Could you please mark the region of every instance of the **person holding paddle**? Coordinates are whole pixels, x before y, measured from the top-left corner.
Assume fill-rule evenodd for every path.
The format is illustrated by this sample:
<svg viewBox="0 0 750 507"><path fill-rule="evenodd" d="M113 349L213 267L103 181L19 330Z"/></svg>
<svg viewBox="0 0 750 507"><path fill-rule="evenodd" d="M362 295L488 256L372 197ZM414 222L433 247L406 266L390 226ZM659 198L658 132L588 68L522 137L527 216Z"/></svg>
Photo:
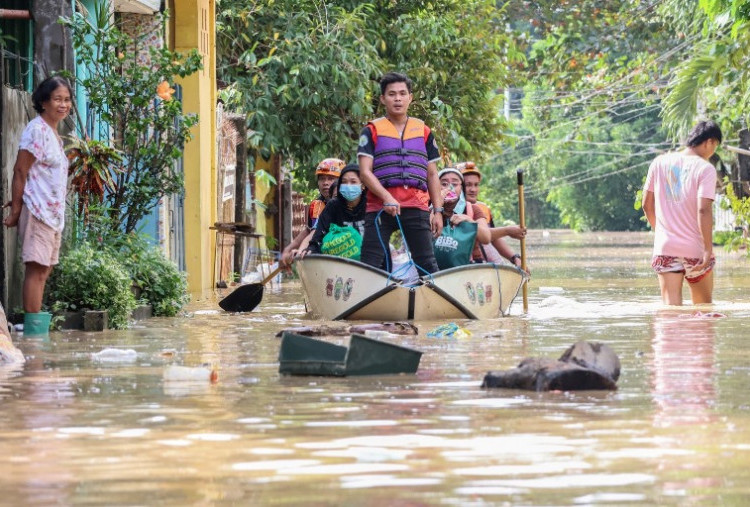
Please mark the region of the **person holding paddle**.
<svg viewBox="0 0 750 507"><path fill-rule="evenodd" d="M311 202L308 208L308 214L307 226L300 231L293 239L291 243L284 248L281 254L279 264L284 267L290 266L299 249L303 249L307 246L306 241L310 239L317 223L318 218L322 212L330 198L330 188L337 180L346 164L343 160L335 158L328 158L321 161L316 168L315 172L319 193L318 197Z"/></svg>
<svg viewBox="0 0 750 507"><path fill-rule="evenodd" d="M412 101L412 81L403 73L389 72L380 79L380 102L385 106L386 116L372 121L362 130L357 154L361 178L369 192L361 261L377 268L387 267L389 254L387 248L391 234L401 226L407 244L416 265L429 273L437 272L438 267L433 250L433 238L440 235L443 226L442 215L443 204L436 162L441 157L433 134L423 121L408 116L408 108ZM432 216L429 207L430 200L434 205Z"/></svg>
<svg viewBox="0 0 750 507"><path fill-rule="evenodd" d="M467 202L478 205L487 218L490 229L491 241L487 244L482 246L481 257L475 257L475 261L500 263L503 257L511 263L521 268L521 256L513 251L502 238L507 236L519 240L525 238L527 230L523 227L515 226L495 227L490 208L487 204L478 201L479 190L482 177L481 172L474 162L461 162L456 166L462 173L464 180L464 192Z"/></svg>
<svg viewBox="0 0 750 507"><path fill-rule="evenodd" d="M663 303L667 305L682 305L682 292L683 280L687 280L693 304L712 303L714 255L712 251L713 205L716 189L716 168L709 162L722 140L722 133L719 126L713 121L701 121L692 130L688 136L685 149L679 152L659 155L650 165L643 190L642 208L654 232L654 245L652 261L652 268L658 275Z"/></svg>

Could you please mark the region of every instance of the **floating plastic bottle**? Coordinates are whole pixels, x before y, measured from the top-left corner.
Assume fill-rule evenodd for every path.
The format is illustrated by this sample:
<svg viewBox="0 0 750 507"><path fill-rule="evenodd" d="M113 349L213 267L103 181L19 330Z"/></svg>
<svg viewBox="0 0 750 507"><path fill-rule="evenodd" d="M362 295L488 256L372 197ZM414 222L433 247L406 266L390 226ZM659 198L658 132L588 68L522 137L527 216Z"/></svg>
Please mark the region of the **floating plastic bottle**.
<svg viewBox="0 0 750 507"><path fill-rule="evenodd" d="M202 381L214 383L218 381L218 373L215 369L208 366L190 367L175 365L169 365L165 367L163 374L163 378L165 381L176 382Z"/></svg>

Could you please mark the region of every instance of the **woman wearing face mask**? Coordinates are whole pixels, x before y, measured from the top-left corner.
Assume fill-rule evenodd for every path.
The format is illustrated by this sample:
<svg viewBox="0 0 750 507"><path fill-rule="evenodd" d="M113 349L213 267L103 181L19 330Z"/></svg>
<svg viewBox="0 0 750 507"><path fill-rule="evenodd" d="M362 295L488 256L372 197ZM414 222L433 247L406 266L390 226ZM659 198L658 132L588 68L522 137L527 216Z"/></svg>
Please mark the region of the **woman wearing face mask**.
<svg viewBox="0 0 750 507"><path fill-rule="evenodd" d="M349 164L342 170L337 183L337 196L329 201L318 219L317 227L306 251L301 254L302 257L307 253L321 253L322 243L332 224L340 226L351 226L362 236L364 232L364 224L366 209L366 190L360 179L358 164Z"/></svg>

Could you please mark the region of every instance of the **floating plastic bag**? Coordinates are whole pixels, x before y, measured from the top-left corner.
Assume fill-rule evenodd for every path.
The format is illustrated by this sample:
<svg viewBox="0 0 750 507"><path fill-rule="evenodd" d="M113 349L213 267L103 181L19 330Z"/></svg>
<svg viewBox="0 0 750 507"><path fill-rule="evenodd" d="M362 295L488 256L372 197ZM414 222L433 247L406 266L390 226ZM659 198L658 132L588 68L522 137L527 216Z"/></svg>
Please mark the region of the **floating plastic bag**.
<svg viewBox="0 0 750 507"><path fill-rule="evenodd" d="M91 354L92 360L98 362L121 363L131 363L136 361L137 357L137 352L132 349L126 349L106 348L99 352Z"/></svg>
<svg viewBox="0 0 750 507"><path fill-rule="evenodd" d="M419 274L413 263L410 264L408 253L398 253L397 255L393 255L394 250L392 250L392 256L393 268L391 272L395 278L401 279L405 285L415 285L419 280Z"/></svg>
<svg viewBox="0 0 750 507"><path fill-rule="evenodd" d="M427 337L436 338L464 338L472 335L471 331L460 327L455 323L447 323L439 326L427 333Z"/></svg>

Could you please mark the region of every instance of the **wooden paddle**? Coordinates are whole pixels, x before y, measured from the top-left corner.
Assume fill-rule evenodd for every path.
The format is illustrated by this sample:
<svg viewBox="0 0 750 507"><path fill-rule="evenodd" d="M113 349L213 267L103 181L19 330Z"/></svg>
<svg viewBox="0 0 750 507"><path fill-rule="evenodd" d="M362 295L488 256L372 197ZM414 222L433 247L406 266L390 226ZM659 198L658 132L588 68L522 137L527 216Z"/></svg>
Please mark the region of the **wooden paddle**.
<svg viewBox="0 0 750 507"><path fill-rule="evenodd" d="M280 265L275 269L264 279L260 282L256 283L241 285L217 304L224 310L230 312L249 312L256 308L261 302L263 295L264 285L267 283L284 268Z"/></svg>
<svg viewBox="0 0 750 507"><path fill-rule="evenodd" d="M522 228L526 228L525 219L524 185L523 182L523 170L518 168L517 173L518 190L519 206L519 221ZM520 244L522 268L525 272L527 270L525 240L525 237L520 239ZM522 287L523 305L524 314L528 312L528 282L525 282Z"/></svg>

